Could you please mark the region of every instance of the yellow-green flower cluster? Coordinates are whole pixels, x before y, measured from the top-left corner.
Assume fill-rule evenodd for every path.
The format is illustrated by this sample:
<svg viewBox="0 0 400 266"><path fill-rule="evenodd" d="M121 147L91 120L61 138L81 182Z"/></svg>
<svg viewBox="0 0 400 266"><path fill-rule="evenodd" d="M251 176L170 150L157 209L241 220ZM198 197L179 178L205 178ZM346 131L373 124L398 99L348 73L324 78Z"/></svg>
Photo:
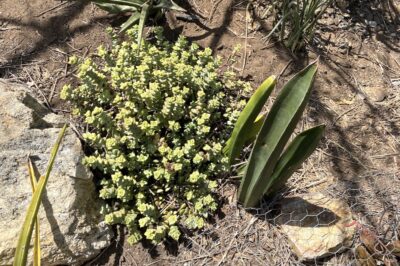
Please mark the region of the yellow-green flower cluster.
<svg viewBox="0 0 400 266"><path fill-rule="evenodd" d="M203 227L207 219L217 208L214 192L217 186L216 178L227 171L227 158L222 154L222 149L242 106L237 104L234 95L240 90L247 89L249 85L234 81L235 77L227 75L222 79L218 76L219 60L213 58L210 49L201 49L195 44L190 44L182 37L173 45L164 40L160 30L156 28L154 42L143 42L140 51L136 43L137 27L128 32L128 39L122 42L115 38L110 50L100 47L96 56L79 64L77 76L80 80L79 87L65 86L61 95L72 103L74 115L82 116L89 129L83 136L94 152L83 160L87 165L103 173L105 177L101 182L100 197L106 200L107 204L104 208L105 221L110 224L125 224L130 232L129 242L134 243L144 237L157 243L168 237L179 240L182 228L199 229ZM74 58L70 61L75 64L78 60Z"/></svg>

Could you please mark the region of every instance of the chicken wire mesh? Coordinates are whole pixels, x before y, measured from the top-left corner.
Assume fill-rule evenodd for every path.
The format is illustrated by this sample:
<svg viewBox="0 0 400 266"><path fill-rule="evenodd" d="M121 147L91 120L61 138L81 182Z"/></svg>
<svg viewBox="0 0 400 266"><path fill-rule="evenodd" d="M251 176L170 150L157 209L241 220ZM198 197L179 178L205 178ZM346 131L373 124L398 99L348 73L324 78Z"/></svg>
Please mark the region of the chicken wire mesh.
<svg viewBox="0 0 400 266"><path fill-rule="evenodd" d="M259 208L245 210L237 207L235 186L225 185L223 194L227 195L221 216L210 228L199 235L188 237L187 246L191 252L184 252L180 254L174 264L185 265L398 265L400 256L399 237L400 230L399 173L393 172L372 172L350 180L337 182L311 192L307 189L294 192L289 191L271 200L263 201Z"/></svg>

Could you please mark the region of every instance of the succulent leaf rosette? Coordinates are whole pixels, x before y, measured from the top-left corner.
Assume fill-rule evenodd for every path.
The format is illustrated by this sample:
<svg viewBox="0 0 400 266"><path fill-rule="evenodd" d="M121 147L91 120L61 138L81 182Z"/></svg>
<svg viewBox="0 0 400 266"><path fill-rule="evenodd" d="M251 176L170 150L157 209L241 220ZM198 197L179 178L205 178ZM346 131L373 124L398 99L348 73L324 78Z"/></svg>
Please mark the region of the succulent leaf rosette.
<svg viewBox="0 0 400 266"><path fill-rule="evenodd" d="M189 43L182 36L173 45L163 38L162 30L158 28L153 29L154 37L152 41L142 41L140 51L136 42L138 31L136 26L127 32L127 38L122 42L114 35L110 50L100 46L96 55L79 63L75 57L69 61L78 65L77 76L80 82L76 88L66 84L60 96L71 103L74 115L83 118L88 130L83 136L85 141L95 151L84 158L84 163L102 173L100 196L107 203L103 209L107 224L125 224L130 234L128 239L130 243L135 243L144 238L157 243L169 237L177 241L181 235L182 228L193 229L200 229L204 227L208 217L217 209L215 190L218 186L217 179L228 171L228 159L223 154L222 149L245 102L236 99L239 92L251 89L247 83L237 80L231 71L219 76L219 60L213 57L210 49L200 49L198 45Z"/></svg>

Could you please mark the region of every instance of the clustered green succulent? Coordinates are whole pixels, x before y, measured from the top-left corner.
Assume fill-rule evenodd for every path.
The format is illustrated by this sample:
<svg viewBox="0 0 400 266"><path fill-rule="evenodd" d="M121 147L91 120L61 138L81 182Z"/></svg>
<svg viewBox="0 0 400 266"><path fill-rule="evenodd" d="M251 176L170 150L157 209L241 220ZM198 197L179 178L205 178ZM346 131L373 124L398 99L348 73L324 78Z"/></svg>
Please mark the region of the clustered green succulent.
<svg viewBox="0 0 400 266"><path fill-rule="evenodd" d="M154 242L160 242L168 236L177 241L180 237L182 228L197 229L204 227L206 219L218 208L214 193L217 186L216 178L228 170L228 158L223 155L222 148L228 138L241 109L245 103L235 99L240 90L248 91L250 87L246 82L236 81L232 72L226 72L221 78L218 72L220 59L214 59L209 48L202 50L195 44L190 44L182 37L172 45L162 37L162 29L155 28L153 42L143 41L140 51L136 42L137 26L127 32L127 39L120 42L114 34L110 51L100 45L97 55L90 59L86 59L79 65L77 75L80 80L80 85L74 88L68 85L63 88L61 97L70 101L73 107L73 114L84 118L89 130L83 136L87 143L94 149L94 153L83 160L85 164L104 173L105 178L101 182L100 196L108 202L104 208L105 220L108 224L125 224L130 231L129 242L135 243L144 237ZM76 58L71 58L70 63L77 63Z"/></svg>

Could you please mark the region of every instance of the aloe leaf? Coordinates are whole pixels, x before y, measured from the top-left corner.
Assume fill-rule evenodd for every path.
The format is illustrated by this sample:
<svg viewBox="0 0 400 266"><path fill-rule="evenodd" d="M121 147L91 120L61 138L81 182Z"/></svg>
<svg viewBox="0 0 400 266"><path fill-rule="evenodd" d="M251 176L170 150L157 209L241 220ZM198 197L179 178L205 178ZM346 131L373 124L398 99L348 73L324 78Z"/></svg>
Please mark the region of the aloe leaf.
<svg viewBox="0 0 400 266"><path fill-rule="evenodd" d="M145 1L137 0L93 0L91 1L97 4L102 4L103 6L108 5L110 6L112 3L113 5L128 6L137 8L141 8L143 6L144 2Z"/></svg>
<svg viewBox="0 0 400 266"><path fill-rule="evenodd" d="M67 125L65 125L60 132L57 140L51 152L50 157L49 163L47 167L45 175L40 178L38 182L34 193L31 201L28 208L18 241L15 253L14 261L13 266L25 266L27 262L27 256L34 226L41 201L41 198L43 193L52 169L54 164L55 158L57 154L60 144L65 132Z"/></svg>
<svg viewBox="0 0 400 266"><path fill-rule="evenodd" d="M263 82L259 88L255 92L250 99L241 113L236 123L233 131L229 140L224 148L224 153L228 156L230 164L239 155L247 139L248 139L249 130L256 119L275 86L276 82L275 76L271 76Z"/></svg>
<svg viewBox="0 0 400 266"><path fill-rule="evenodd" d="M320 125L304 131L295 137L294 139L289 145L279 160L270 179L271 179L270 185L266 187L263 194L269 194L276 193L286 182L289 178L302 164L312 153L316 148L318 144L322 137L325 130L325 125Z"/></svg>
<svg viewBox="0 0 400 266"><path fill-rule="evenodd" d="M40 236L39 221L37 217L36 216L34 228L35 227L34 241L33 262L33 266L40 266L41 264L41 255L40 240ZM34 193L36 189L37 185L37 179L34 167L32 162L30 158L28 156L28 169L30 180L32 191L32 193Z"/></svg>
<svg viewBox="0 0 400 266"><path fill-rule="evenodd" d="M138 34L137 38L138 50L140 50L142 40L143 32L146 20L150 9L151 9L152 5L151 3L149 4L148 5L147 3L143 5L140 15L140 17L138 29Z"/></svg>
<svg viewBox="0 0 400 266"><path fill-rule="evenodd" d="M270 178L278 160L286 144L294 130L301 116L308 101L317 68L316 63L313 63L294 76L284 87L275 101L259 133L252 151L250 157L246 173L241 183L239 190L239 200L243 203L245 207L254 207L263 195L264 188L270 185Z"/></svg>
<svg viewBox="0 0 400 266"><path fill-rule="evenodd" d="M121 29L120 29L119 33L125 32L128 29L139 20L140 16L140 13L138 12L136 12L132 14L128 20L121 25Z"/></svg>
<svg viewBox="0 0 400 266"><path fill-rule="evenodd" d="M126 12L132 12L137 10L137 8L135 7L124 5L113 4L107 3L98 2L94 1L97 6L102 9L110 13L116 14Z"/></svg>
<svg viewBox="0 0 400 266"><path fill-rule="evenodd" d="M158 8L173 10L182 12L186 12L186 10L181 7L174 2L175 1L169 0L161 0L159 4L155 5L154 8L160 9Z"/></svg>

